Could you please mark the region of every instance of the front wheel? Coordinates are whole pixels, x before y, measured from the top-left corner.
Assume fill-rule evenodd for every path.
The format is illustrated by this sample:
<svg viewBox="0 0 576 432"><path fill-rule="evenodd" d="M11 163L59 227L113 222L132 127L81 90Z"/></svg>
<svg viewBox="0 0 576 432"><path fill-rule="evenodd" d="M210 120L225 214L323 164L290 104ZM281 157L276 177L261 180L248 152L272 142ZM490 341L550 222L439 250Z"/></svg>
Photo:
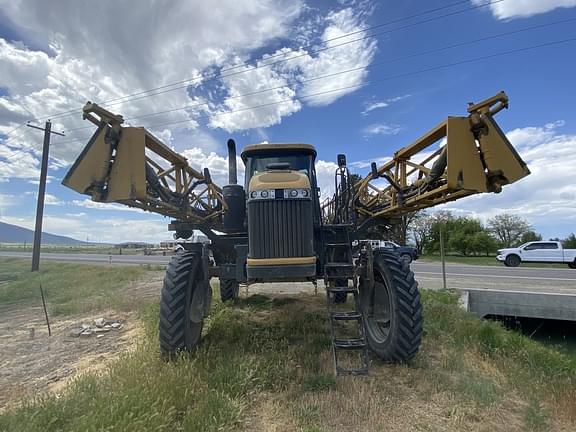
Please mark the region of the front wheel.
<svg viewBox="0 0 576 432"><path fill-rule="evenodd" d="M415 356L420 347L423 327L422 307L417 283L412 272L406 264L402 262L396 254L389 252L381 252L374 256L374 290L370 289L368 280L361 278L360 283L360 293L361 305L366 331L366 335L369 347L381 360L389 362L406 362Z"/></svg>
<svg viewBox="0 0 576 432"><path fill-rule="evenodd" d="M505 260L504 262L505 266L510 267L517 267L519 266L521 261L519 257L516 255L508 255Z"/></svg>
<svg viewBox="0 0 576 432"><path fill-rule="evenodd" d="M574 269L576 269L576 258L575 261L571 263L568 264L569 268Z"/></svg>
<svg viewBox="0 0 576 432"><path fill-rule="evenodd" d="M179 351L192 351L200 342L203 324L203 318L207 311L210 300L210 285L204 278L202 268L202 257L200 253L192 252L182 252L172 258L167 268L161 293L159 329L160 348L163 355L172 355Z"/></svg>

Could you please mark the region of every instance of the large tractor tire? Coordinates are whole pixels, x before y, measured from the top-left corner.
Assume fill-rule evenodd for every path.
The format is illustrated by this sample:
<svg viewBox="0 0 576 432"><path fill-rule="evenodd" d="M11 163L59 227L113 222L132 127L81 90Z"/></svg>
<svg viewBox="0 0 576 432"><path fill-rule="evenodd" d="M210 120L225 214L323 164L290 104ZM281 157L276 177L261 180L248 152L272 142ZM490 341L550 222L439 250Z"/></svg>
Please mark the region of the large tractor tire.
<svg viewBox="0 0 576 432"><path fill-rule="evenodd" d="M220 278L220 293L222 302L238 299L239 293L239 284L236 280L228 279L224 279Z"/></svg>
<svg viewBox="0 0 576 432"><path fill-rule="evenodd" d="M210 286L204 276L201 253L196 252L182 252L173 257L167 268L161 293L159 331L160 348L163 355L169 356L181 351L191 351L200 343L203 325L203 320L208 310L210 302Z"/></svg>
<svg viewBox="0 0 576 432"><path fill-rule="evenodd" d="M510 267L517 267L520 265L521 261L520 257L516 255L512 254L507 256L504 262L505 266Z"/></svg>
<svg viewBox="0 0 576 432"><path fill-rule="evenodd" d="M368 279L360 278L360 304L364 318L367 341L370 349L382 360L388 362L407 362L415 356L419 349L421 342L423 327L422 307L417 283L409 266L394 253L390 252L380 252L374 255L373 267L374 275L374 290L370 289Z"/></svg>

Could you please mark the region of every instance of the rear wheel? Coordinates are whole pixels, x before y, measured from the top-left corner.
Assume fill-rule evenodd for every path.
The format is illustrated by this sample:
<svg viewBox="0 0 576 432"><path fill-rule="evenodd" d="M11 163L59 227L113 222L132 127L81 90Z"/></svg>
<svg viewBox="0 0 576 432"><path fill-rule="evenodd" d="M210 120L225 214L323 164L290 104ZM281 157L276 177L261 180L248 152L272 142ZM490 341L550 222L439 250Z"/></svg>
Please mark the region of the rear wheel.
<svg viewBox="0 0 576 432"><path fill-rule="evenodd" d="M519 257L516 255L508 255L505 260L504 263L506 266L511 267L517 267L519 266L521 261Z"/></svg>
<svg viewBox="0 0 576 432"><path fill-rule="evenodd" d="M421 343L423 325L422 308L417 284L412 273L406 263L402 262L396 254L389 252L383 252L374 256L374 291L370 290L367 280L361 279L360 284L360 290L361 306L364 319L368 344L371 350L377 354L383 361L394 362L405 362L413 358L417 353Z"/></svg>
<svg viewBox="0 0 576 432"><path fill-rule="evenodd" d="M228 279L224 279L220 278L220 293L222 302L238 299L239 293L239 284L236 280Z"/></svg>
<svg viewBox="0 0 576 432"><path fill-rule="evenodd" d="M182 252L172 258L167 268L161 294L159 332L160 349L163 355L171 355L179 351L190 351L198 345L201 338L204 316L208 308L210 299L209 292L209 284L203 277L201 254L196 252Z"/></svg>

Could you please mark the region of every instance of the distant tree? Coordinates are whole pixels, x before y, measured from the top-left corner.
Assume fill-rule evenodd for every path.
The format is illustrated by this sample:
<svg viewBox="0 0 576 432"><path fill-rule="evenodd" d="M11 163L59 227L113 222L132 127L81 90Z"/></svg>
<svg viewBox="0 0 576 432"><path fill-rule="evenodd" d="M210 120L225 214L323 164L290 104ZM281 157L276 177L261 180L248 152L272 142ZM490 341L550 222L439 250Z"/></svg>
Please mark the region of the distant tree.
<svg viewBox="0 0 576 432"><path fill-rule="evenodd" d="M445 245L448 245L451 236L454 231L453 226L454 222L456 219L450 211L444 210L433 213L430 218L431 222L431 231L429 240L425 246L426 251L432 253L440 251L440 233L442 230L442 234Z"/></svg>
<svg viewBox="0 0 576 432"><path fill-rule="evenodd" d="M540 241L542 240L542 236L538 233L532 230L526 232L521 236L520 243L522 244L527 242L536 241Z"/></svg>
<svg viewBox="0 0 576 432"><path fill-rule="evenodd" d="M516 246L522 243L522 236L533 230L529 223L521 217L505 213L503 213L495 216L488 221L488 226L490 231L503 247L511 247Z"/></svg>
<svg viewBox="0 0 576 432"><path fill-rule="evenodd" d="M497 245L496 241L484 228L483 231L475 233L472 238L471 243L470 249L476 254L484 254L488 256L494 253L497 249Z"/></svg>
<svg viewBox="0 0 576 432"><path fill-rule="evenodd" d="M489 235L485 232L481 222L477 219L466 217L459 217L450 222L448 226L450 230L449 233L448 246L449 250L455 251L465 256L485 252L486 246L485 244Z"/></svg>
<svg viewBox="0 0 576 432"><path fill-rule="evenodd" d="M395 237L393 240L402 245L406 245L408 236L411 227L416 221L420 216L421 211L416 211L403 215L400 219L400 223L399 223L395 233Z"/></svg>
<svg viewBox="0 0 576 432"><path fill-rule="evenodd" d="M563 243L563 247L567 249L576 249L576 235L573 233L572 233L561 243Z"/></svg>
<svg viewBox="0 0 576 432"><path fill-rule="evenodd" d="M417 250L420 255L424 252L424 249L428 247L431 239L432 227L434 220L427 212L423 211L419 211L418 216L414 219L410 225L409 229L410 237L414 240L415 246Z"/></svg>

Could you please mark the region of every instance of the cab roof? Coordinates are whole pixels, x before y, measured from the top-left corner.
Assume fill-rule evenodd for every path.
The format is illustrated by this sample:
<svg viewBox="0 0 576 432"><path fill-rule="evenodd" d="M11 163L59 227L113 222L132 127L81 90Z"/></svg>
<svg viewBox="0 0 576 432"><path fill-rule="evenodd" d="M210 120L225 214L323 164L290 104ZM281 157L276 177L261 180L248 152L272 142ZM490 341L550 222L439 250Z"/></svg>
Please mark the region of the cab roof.
<svg viewBox="0 0 576 432"><path fill-rule="evenodd" d="M300 152L306 154L311 154L315 157L317 153L313 145L308 144L296 143L287 143L283 144L253 144L245 146L242 151L241 156L245 163L247 157L252 156L259 153L272 153L277 152L281 153L290 151L291 152Z"/></svg>

